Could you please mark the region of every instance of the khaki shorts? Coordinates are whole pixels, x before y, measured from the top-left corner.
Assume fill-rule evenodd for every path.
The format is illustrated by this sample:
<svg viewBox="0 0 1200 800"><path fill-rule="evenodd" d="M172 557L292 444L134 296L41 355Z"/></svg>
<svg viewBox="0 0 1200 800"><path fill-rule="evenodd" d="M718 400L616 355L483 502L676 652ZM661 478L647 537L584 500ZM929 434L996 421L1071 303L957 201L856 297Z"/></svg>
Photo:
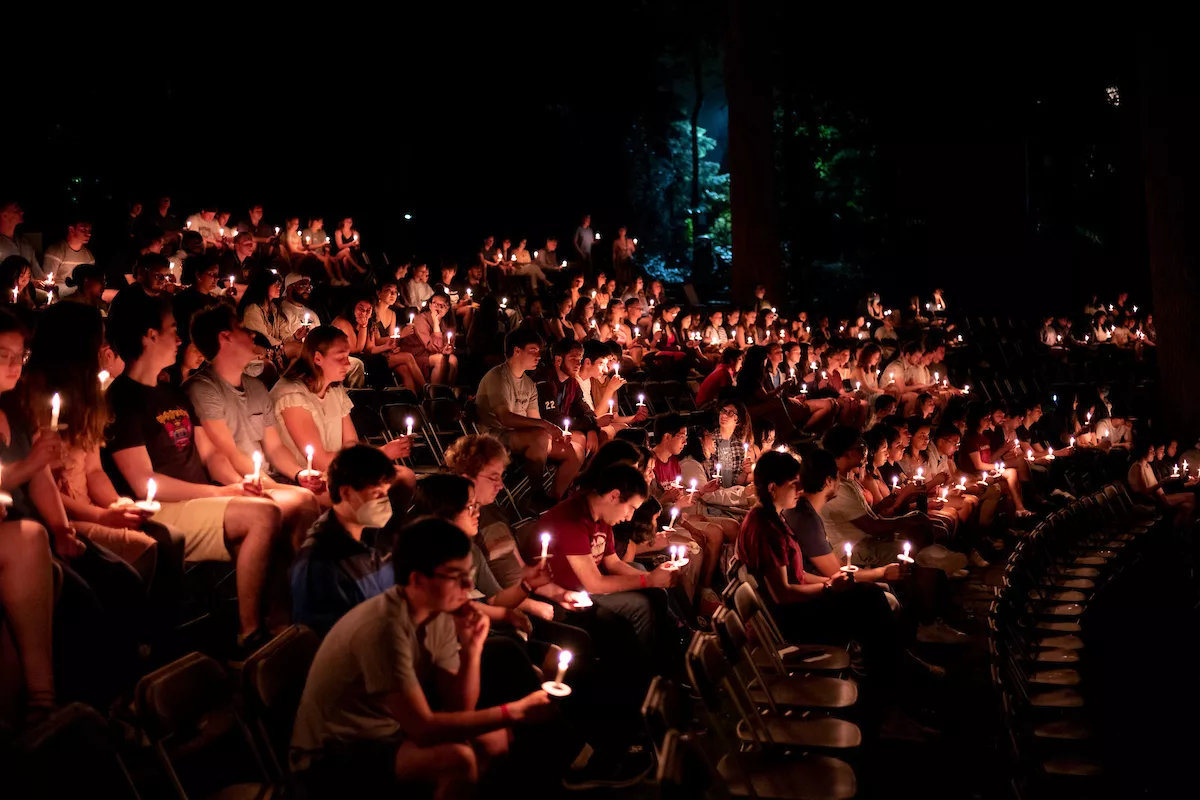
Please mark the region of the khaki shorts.
<svg viewBox="0 0 1200 800"><path fill-rule="evenodd" d="M187 501L161 503L161 510L150 519L181 532L185 538L185 560L190 562L213 561L230 561L231 557L225 543L225 514L232 497L194 499Z"/></svg>

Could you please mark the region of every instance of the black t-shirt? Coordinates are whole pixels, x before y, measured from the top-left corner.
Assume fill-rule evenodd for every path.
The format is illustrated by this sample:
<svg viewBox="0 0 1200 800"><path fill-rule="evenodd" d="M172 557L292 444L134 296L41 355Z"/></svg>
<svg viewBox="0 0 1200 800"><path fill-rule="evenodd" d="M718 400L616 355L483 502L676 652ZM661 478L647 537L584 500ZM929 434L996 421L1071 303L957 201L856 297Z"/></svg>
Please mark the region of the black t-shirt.
<svg viewBox="0 0 1200 800"><path fill-rule="evenodd" d="M181 347L186 346L190 341L190 324L194 316L201 311L216 305L220 301L214 296L202 293L192 286L174 295L172 299L172 305L179 336L181 340Z"/></svg>
<svg viewBox="0 0 1200 800"><path fill-rule="evenodd" d="M201 422L183 392L164 384L151 387L136 382L123 374L115 380L106 393L113 421L108 432L108 452L115 453L142 445L147 449L154 471L182 481L199 484L212 484L195 445L195 430ZM137 487L139 497L146 487Z"/></svg>
<svg viewBox="0 0 1200 800"><path fill-rule="evenodd" d="M796 507L783 512L784 519L790 528L802 552L805 571L818 575L822 574L812 565L812 559L832 552L832 547L828 540L822 518L805 496L798 499Z"/></svg>

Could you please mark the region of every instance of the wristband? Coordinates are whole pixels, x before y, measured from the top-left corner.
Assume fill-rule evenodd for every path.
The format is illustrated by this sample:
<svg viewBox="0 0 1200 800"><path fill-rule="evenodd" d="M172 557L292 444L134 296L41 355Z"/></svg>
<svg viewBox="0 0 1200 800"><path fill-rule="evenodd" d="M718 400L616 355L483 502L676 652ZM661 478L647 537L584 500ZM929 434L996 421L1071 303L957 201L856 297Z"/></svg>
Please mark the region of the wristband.
<svg viewBox="0 0 1200 800"><path fill-rule="evenodd" d="M640 587L643 588L647 588L647 575L642 571L639 575Z"/></svg>
<svg viewBox="0 0 1200 800"><path fill-rule="evenodd" d="M293 479L296 484L299 485L299 475L305 470L300 470L295 474L294 479Z"/></svg>
<svg viewBox="0 0 1200 800"><path fill-rule="evenodd" d="M506 722L514 721L511 714L507 703L500 705L500 711L502 719Z"/></svg>

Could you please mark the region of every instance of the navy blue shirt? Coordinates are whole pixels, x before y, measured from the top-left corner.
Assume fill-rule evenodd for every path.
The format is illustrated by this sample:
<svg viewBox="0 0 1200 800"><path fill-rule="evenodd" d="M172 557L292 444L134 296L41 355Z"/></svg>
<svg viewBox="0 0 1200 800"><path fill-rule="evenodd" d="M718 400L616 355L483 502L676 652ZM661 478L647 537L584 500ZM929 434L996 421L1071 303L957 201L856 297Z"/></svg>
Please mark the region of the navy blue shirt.
<svg viewBox="0 0 1200 800"><path fill-rule="evenodd" d="M361 540L355 540L330 509L315 522L290 569L293 621L307 625L323 636L346 613L358 604L383 592L396 585L390 547L383 540L388 538L378 529L365 528Z"/></svg>
<svg viewBox="0 0 1200 800"><path fill-rule="evenodd" d="M812 559L833 552L827 537L823 520L806 497L800 497L795 508L784 511L783 516L800 547L803 556L806 571L819 575L822 574L812 564Z"/></svg>

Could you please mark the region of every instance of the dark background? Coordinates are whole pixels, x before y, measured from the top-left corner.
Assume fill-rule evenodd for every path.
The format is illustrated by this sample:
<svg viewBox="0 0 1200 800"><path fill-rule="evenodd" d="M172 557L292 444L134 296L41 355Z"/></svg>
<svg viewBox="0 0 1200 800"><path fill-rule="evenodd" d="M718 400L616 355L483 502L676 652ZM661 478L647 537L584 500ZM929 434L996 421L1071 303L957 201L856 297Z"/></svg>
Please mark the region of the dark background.
<svg viewBox="0 0 1200 800"><path fill-rule="evenodd" d="M649 266L688 276L694 264L690 224L703 234L729 206L718 198L695 220L685 219L688 203L663 197L689 175L690 162L668 152L668 128L688 121L699 85L705 92L698 120L716 145L705 157L725 171L728 120L722 61L728 30L723 2L619 2L537 11L456 7L306 17L298 12L160 20L152 32L117 32L80 47L79 29L55 52L52 36L9 58L16 79L2 126L6 159L0 191L23 201L29 230L43 230L45 245L61 236L63 215L76 204L103 221L130 201L170 193L180 219L210 201L239 217L250 202L263 202L269 222L288 214L353 215L368 244L398 256L467 259L485 234L529 239L532 250L551 232L566 242L583 212L609 237L620 223L641 239ZM1120 287L1147 298L1144 210L1136 127L1126 106L1110 105L1105 89L1129 81L1134 47L1120 30L955 28L916 22L868 29L810 18L797 4L771 4L767 32L754 45L768 54L775 103L776 183L782 268L794 298L841 309L865 290L880 290L890 305L941 284L954 304L990 311L1079 308L1088 290L1111 298ZM714 292L729 282L729 262L697 258L699 272L715 272ZM96 248L106 250L103 225L97 225Z"/></svg>

